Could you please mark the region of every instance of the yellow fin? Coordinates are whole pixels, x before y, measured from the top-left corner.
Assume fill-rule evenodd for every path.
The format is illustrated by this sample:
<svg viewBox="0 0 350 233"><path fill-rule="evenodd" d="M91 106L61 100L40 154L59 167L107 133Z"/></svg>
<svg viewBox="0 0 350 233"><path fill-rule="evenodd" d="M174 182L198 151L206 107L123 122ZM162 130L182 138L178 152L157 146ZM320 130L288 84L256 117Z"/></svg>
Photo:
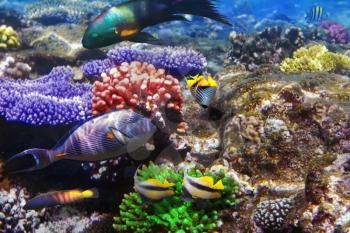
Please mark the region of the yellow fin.
<svg viewBox="0 0 350 233"><path fill-rule="evenodd" d="M208 176L204 176L199 178L198 178L201 183L206 186L211 187L213 186L214 181L212 177Z"/></svg>
<svg viewBox="0 0 350 233"><path fill-rule="evenodd" d="M167 187L171 187L175 185L174 183L170 182L168 182L165 178L164 185Z"/></svg>
<svg viewBox="0 0 350 233"><path fill-rule="evenodd" d="M68 154L66 153L62 152L64 153L55 154L57 155L55 156L60 158L65 156L66 155Z"/></svg>
<svg viewBox="0 0 350 233"><path fill-rule="evenodd" d="M223 186L222 180L219 180L213 187L213 189L219 190L223 190L224 188L224 184Z"/></svg>
<svg viewBox="0 0 350 233"><path fill-rule="evenodd" d="M186 82L189 87L191 87L195 85L198 81L199 80L199 76L197 73L197 75L192 77L188 79L186 79Z"/></svg>
<svg viewBox="0 0 350 233"><path fill-rule="evenodd" d="M213 79L211 75L210 76L209 74L208 79L209 86L213 87L217 87L217 82Z"/></svg>
<svg viewBox="0 0 350 233"><path fill-rule="evenodd" d="M152 185L155 185L161 187L166 187L164 188L170 187L175 185L174 183L168 182L166 179L163 184L160 180L156 179L149 179L144 182L146 182Z"/></svg>
<svg viewBox="0 0 350 233"><path fill-rule="evenodd" d="M82 192L81 193L84 199L85 198L98 198L98 190L95 188L87 190L86 190Z"/></svg>

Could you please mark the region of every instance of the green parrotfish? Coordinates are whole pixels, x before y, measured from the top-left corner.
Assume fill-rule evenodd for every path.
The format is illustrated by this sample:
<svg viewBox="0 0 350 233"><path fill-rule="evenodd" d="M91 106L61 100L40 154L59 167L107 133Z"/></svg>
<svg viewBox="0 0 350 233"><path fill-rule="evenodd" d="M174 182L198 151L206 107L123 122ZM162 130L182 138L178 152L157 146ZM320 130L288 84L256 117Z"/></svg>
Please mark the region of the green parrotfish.
<svg viewBox="0 0 350 233"><path fill-rule="evenodd" d="M92 49L108 46L123 41L128 41L146 43L156 43L157 39L150 34L142 31L147 27L170 21L181 20L185 21L187 20L182 14L187 14L200 16L209 18L231 26L231 24L225 17L219 14L215 7L216 0L132 0L113 7L102 13L93 20L88 27L83 37L82 43L85 48Z"/></svg>

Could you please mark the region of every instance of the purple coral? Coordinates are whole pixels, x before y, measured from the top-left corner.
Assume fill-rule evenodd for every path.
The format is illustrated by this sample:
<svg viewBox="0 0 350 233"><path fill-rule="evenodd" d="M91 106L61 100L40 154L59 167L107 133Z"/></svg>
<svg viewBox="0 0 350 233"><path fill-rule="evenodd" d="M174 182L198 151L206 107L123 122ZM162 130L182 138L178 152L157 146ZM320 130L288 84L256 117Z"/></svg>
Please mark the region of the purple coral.
<svg viewBox="0 0 350 233"><path fill-rule="evenodd" d="M336 22L330 21L323 21L320 26L328 31L328 38L329 42L336 43L347 43L349 40L348 32L346 28L341 24Z"/></svg>
<svg viewBox="0 0 350 233"><path fill-rule="evenodd" d="M92 99L91 85L85 84L75 84L71 81L74 74L71 68L65 67L56 67L47 75L35 80L12 80L4 78L0 80L0 115L11 121L19 121L33 125L51 125L68 124L83 120L90 116L91 108L91 97Z"/></svg>
<svg viewBox="0 0 350 233"><path fill-rule="evenodd" d="M118 47L107 52L107 59L103 60L97 60L86 63L82 68L85 75L91 77L98 77L102 72L106 72L114 65L119 65L124 62L138 61L153 64L157 69L162 68L164 69L176 77L181 78L186 75L193 75L198 73L206 67L207 62L204 56L192 49L172 47L164 48L157 48L146 50L136 49L128 47Z"/></svg>

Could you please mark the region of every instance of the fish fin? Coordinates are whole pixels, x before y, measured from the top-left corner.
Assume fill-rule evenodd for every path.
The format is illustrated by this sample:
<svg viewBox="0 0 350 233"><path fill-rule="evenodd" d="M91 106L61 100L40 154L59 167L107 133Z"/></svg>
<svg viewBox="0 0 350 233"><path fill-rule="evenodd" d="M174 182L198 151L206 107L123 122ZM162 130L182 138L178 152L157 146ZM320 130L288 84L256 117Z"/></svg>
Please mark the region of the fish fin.
<svg viewBox="0 0 350 233"><path fill-rule="evenodd" d="M160 180L156 179L149 179L144 182L148 183L152 185L159 186L164 186L162 182Z"/></svg>
<svg viewBox="0 0 350 233"><path fill-rule="evenodd" d="M205 186L211 187L215 184L213 184L214 182L213 178L209 176L204 176L199 178L198 178L201 184L203 184Z"/></svg>
<svg viewBox="0 0 350 233"><path fill-rule="evenodd" d="M84 198L98 198L99 196L99 192L97 188L91 188L93 189L86 190L82 192L82 194Z"/></svg>
<svg viewBox="0 0 350 233"><path fill-rule="evenodd" d="M14 173L32 171L41 169L46 167L52 163L53 162L53 158L51 158L50 154L50 150L33 148L34 149L29 149L17 154L9 159L5 162L5 169L7 172Z"/></svg>
<svg viewBox="0 0 350 233"><path fill-rule="evenodd" d="M163 22L170 21L189 21L185 16L181 15L171 15L169 16L163 20Z"/></svg>
<svg viewBox="0 0 350 233"><path fill-rule="evenodd" d="M142 43L155 44L155 45L159 44L163 44L163 41L160 40L155 37L149 33L145 32L140 32L135 35L127 39L129 40L129 41L138 43Z"/></svg>
<svg viewBox="0 0 350 233"><path fill-rule="evenodd" d="M191 77L188 77L186 80L187 85L190 87L190 88L194 86L198 81L198 75L195 76Z"/></svg>
<svg viewBox="0 0 350 233"><path fill-rule="evenodd" d="M170 187L174 186L175 184L171 182L170 182L166 179L165 178L164 184L165 186Z"/></svg>
<svg viewBox="0 0 350 233"><path fill-rule="evenodd" d="M217 83L216 80L213 79L211 75L209 75L208 78L208 82L211 87L217 87Z"/></svg>
<svg viewBox="0 0 350 233"><path fill-rule="evenodd" d="M215 6L215 3L217 3L217 0L166 0L169 5L169 11L171 11L173 15L174 14L188 14L200 16L209 18L231 26L232 26L228 19L227 19L218 12ZM164 2L164 0L160 1Z"/></svg>
<svg viewBox="0 0 350 233"><path fill-rule="evenodd" d="M223 190L224 188L224 184L223 186L222 180L219 180L213 187L213 189L219 190Z"/></svg>

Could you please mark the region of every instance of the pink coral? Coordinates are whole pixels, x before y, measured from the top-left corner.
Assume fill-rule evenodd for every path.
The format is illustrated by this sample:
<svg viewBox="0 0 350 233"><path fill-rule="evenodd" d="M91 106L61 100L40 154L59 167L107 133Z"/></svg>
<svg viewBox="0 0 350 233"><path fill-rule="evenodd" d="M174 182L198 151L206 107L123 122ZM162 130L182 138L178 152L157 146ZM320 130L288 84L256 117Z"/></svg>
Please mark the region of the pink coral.
<svg viewBox="0 0 350 233"><path fill-rule="evenodd" d="M349 41L349 37L347 29L341 24L336 22L330 21L323 21L320 26L328 31L328 38L329 42L336 43L346 43Z"/></svg>
<svg viewBox="0 0 350 233"><path fill-rule="evenodd" d="M165 108L173 109L178 112L182 110L183 100L181 90L178 80L171 75L167 75L164 69L156 69L152 64L136 62L123 63L119 66L114 67L107 73L102 73L103 82L95 82L93 89L93 114L95 115L115 109L132 108L143 106L154 114Z"/></svg>

